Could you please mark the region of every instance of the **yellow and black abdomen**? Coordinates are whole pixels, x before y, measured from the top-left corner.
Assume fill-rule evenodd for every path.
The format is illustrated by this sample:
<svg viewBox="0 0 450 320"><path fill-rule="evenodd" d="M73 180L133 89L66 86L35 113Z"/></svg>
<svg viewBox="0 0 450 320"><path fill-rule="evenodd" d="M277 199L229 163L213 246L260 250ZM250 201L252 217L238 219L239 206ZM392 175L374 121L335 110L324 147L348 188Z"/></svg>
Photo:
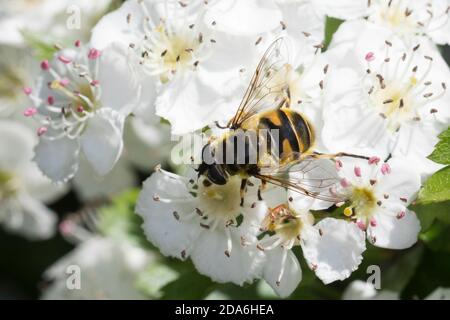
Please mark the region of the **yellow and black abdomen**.
<svg viewBox="0 0 450 320"><path fill-rule="evenodd" d="M272 141L278 142L273 146L269 146L278 153L280 159L295 154L303 154L309 152L314 143L314 132L309 122L299 113L291 109L285 108L269 111L260 115L258 126L258 130L265 129L269 131L272 137Z"/></svg>

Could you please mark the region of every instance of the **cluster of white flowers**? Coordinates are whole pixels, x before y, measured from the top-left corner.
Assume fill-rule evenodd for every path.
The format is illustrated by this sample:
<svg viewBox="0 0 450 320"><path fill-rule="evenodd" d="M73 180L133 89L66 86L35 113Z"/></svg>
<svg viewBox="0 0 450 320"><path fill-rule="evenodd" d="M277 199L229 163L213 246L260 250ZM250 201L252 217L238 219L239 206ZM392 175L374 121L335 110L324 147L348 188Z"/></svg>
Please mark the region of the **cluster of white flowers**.
<svg viewBox="0 0 450 320"><path fill-rule="evenodd" d="M89 41L77 40L69 45L57 46L53 59L43 60L26 76L10 75L20 85L7 87L9 101L0 110L9 111L0 125L0 221L8 227L28 230L28 236L39 233L55 218L37 199L48 200L72 180L84 200L115 192L133 184L135 177L126 167L132 163L141 168L149 168L162 161L170 161L170 139L201 132L217 123L227 123L234 116L260 59L271 43L282 37L289 51L286 71L279 75L286 85L292 109L308 118L316 134L314 151L331 154L343 152L368 156L360 159L339 157L311 161L313 180L332 178L339 182L328 190L330 197L342 199L339 203L318 197L314 198L282 187L263 183L253 176L248 179L244 200L240 199L242 177L232 175L225 185L205 183L190 164L178 169L180 175L158 168L144 183L135 210L144 220L143 229L147 237L164 255L184 260L190 258L198 271L218 282L242 285L263 278L280 297L287 297L296 289L302 278L298 252L302 252L305 263L325 284L348 278L362 262L367 240L371 245L392 249L404 249L416 244L421 227L415 213L409 209L426 179L442 167L427 158L438 141L438 135L450 124L450 70L436 45L450 44L450 0L245 0L182 0L127 0L118 9L103 16L94 27ZM326 16L344 20L325 49ZM8 106L21 103L24 119L19 121ZM27 133L30 127L36 132L37 144ZM45 13L55 15L55 8L41 7ZM92 240L99 246L112 246L102 240ZM108 264L114 257L99 257ZM26 130L19 128L18 121L27 124ZM4 42L18 42L15 35ZM17 87L24 87L20 99ZM46 177L39 176L36 165Z"/></svg>

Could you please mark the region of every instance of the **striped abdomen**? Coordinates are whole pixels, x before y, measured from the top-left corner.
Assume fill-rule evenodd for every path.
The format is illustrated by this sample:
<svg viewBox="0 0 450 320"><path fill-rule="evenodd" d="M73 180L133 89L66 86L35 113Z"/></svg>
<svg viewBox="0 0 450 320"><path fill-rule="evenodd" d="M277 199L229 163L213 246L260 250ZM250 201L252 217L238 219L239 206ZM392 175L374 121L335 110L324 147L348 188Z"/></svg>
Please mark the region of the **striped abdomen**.
<svg viewBox="0 0 450 320"><path fill-rule="evenodd" d="M271 132L278 132L278 138L273 140L278 140L277 147L279 156L288 156L294 154L303 154L309 151L314 143L314 133L311 126L307 120L300 114L291 109L282 108L280 109L274 110L261 114L258 125L258 130L267 129Z"/></svg>

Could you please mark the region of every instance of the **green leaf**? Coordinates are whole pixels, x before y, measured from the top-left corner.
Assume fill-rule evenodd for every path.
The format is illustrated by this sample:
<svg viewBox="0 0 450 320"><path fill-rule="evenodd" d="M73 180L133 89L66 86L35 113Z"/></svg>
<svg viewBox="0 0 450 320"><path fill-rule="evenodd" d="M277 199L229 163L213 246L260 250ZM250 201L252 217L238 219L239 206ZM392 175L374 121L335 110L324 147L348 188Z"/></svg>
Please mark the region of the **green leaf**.
<svg viewBox="0 0 450 320"><path fill-rule="evenodd" d="M192 270L184 273L176 280L171 282L162 289L163 294L162 299L180 300L184 300L203 299L211 292L215 289L216 285L207 277L200 275L196 270L192 268Z"/></svg>
<svg viewBox="0 0 450 320"><path fill-rule="evenodd" d="M390 266L385 272L383 267L382 270L383 270L382 277L382 289L397 292L401 292L408 284L410 280L414 275L422 257L424 252L424 246L420 244L416 244L415 246L408 250L400 253L398 258L392 261Z"/></svg>
<svg viewBox="0 0 450 320"><path fill-rule="evenodd" d="M447 165L450 164L450 126L447 130L440 134L439 137L440 141L439 142L436 146L434 151L433 152L428 158L436 163L445 164Z"/></svg>
<svg viewBox="0 0 450 320"><path fill-rule="evenodd" d="M450 200L445 202L441 202L426 204L417 204L410 207L410 209L416 213L421 223L422 232L426 231L432 226L436 219L446 223L450 224Z"/></svg>
<svg viewBox="0 0 450 320"><path fill-rule="evenodd" d="M25 41L31 48L35 50L36 57L40 60L51 59L57 50L54 46L40 39L39 36L29 31L24 30L23 32L22 30L22 36L24 37Z"/></svg>
<svg viewBox="0 0 450 320"><path fill-rule="evenodd" d="M137 278L136 285L138 289L149 297L154 299L158 299L162 297L163 293L161 289L169 283L173 282L178 278L179 274L174 270L168 266L160 263L156 263L151 265L146 269L139 274Z"/></svg>
<svg viewBox="0 0 450 320"><path fill-rule="evenodd" d="M435 251L445 251L450 252L450 225L440 222L436 222L427 232L421 234L420 239L431 249Z"/></svg>
<svg viewBox="0 0 450 320"><path fill-rule="evenodd" d="M325 39L324 44L325 48L329 48L328 47L331 42L333 36L339 27L344 21L336 18L328 17L326 19L325 35Z"/></svg>
<svg viewBox="0 0 450 320"><path fill-rule="evenodd" d="M134 211L136 201L139 193L139 189L133 189L116 197L111 204L100 209L98 217L99 217L98 227L100 232L104 235L120 241L127 241L132 244L146 248L153 248L146 238L141 227L143 220Z"/></svg>
<svg viewBox="0 0 450 320"><path fill-rule="evenodd" d="M418 203L423 204L431 203L436 202L440 202L450 200L450 166L442 169L429 178L420 192L418 199Z"/></svg>

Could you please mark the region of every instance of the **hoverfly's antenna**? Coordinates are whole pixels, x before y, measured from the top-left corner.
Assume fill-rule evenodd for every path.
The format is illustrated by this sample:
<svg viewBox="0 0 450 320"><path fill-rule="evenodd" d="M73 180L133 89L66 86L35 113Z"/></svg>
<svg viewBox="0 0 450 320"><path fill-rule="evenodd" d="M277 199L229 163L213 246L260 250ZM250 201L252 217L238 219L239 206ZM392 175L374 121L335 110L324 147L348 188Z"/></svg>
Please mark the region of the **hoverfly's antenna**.
<svg viewBox="0 0 450 320"><path fill-rule="evenodd" d="M214 124L215 124L217 128L222 129L226 129L229 127L226 125L222 125L217 121L215 121Z"/></svg>

